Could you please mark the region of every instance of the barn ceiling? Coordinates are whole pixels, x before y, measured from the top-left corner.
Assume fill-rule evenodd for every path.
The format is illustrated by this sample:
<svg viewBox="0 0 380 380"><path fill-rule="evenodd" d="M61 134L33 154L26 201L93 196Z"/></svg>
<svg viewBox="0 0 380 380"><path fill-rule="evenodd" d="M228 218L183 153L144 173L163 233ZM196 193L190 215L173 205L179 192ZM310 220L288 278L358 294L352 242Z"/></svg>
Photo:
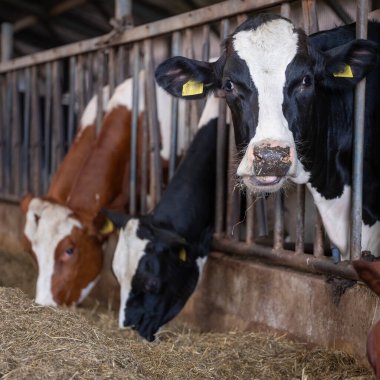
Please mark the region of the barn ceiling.
<svg viewBox="0 0 380 380"><path fill-rule="evenodd" d="M109 32L112 28L110 21L114 16L114 0L0 0L1 11L0 16L0 23L9 22L13 24L14 32L14 53L15 57L93 37L99 36ZM134 26L150 22L219 2L222 0L133 0L132 10Z"/></svg>

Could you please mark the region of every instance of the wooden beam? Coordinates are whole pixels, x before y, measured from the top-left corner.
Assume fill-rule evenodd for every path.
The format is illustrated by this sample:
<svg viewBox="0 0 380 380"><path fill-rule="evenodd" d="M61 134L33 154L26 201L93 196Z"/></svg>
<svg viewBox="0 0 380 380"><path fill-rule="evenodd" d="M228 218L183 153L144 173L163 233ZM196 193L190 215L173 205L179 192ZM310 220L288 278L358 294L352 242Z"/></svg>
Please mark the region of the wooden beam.
<svg viewBox="0 0 380 380"><path fill-rule="evenodd" d="M217 21L221 19L231 17L241 13L245 13L271 7L276 6L284 2L284 0L229 0L217 4L148 24L139 26L116 35L112 32L104 36L78 42L43 52L37 53L33 55L12 60L8 62L0 63L0 73L18 69L33 65L88 52L94 51L99 49L103 46L114 46L142 40L148 38L158 36L187 28L194 27L209 22Z"/></svg>
<svg viewBox="0 0 380 380"><path fill-rule="evenodd" d="M67 0L54 6L46 13L46 17L51 18L57 16L86 3L89 0ZM14 23L14 31L17 32L27 28L29 28L37 24L41 18L37 15L28 16L23 18L19 20Z"/></svg>

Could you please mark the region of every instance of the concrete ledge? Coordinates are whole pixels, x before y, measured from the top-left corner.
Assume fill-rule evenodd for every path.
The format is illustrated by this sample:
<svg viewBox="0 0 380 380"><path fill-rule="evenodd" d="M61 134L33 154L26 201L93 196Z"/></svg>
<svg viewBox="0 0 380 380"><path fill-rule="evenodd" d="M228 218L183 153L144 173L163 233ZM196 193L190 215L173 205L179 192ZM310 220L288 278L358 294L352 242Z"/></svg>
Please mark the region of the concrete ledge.
<svg viewBox="0 0 380 380"><path fill-rule="evenodd" d="M339 305L334 305L333 286L326 282L326 277L297 272L280 267L269 266L252 260L242 260L217 253L213 253L205 269L205 275L198 289L181 314L182 321L208 331L245 330L267 331L279 333L287 333L291 338L314 345L350 353L362 362L368 364L366 358L366 340L369 329L380 317L378 308L379 300L365 285L357 284L347 290L341 298Z"/></svg>

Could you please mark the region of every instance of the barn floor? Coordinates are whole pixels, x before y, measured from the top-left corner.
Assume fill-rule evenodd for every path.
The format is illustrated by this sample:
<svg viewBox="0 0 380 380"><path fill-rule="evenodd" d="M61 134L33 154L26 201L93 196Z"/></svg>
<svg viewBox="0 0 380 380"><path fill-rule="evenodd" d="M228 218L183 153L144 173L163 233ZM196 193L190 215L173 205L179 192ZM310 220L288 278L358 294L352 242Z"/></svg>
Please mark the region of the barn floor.
<svg viewBox="0 0 380 380"><path fill-rule="evenodd" d="M177 323L173 323L161 331L156 342L148 343L129 330L121 331L117 328L115 313L93 304L91 308L65 309L56 309L37 306L31 300L35 272L31 260L26 256L0 252L0 379L53 378L74 379L219 379L282 380L286 379L315 380L333 379L368 380L373 378L369 370L357 364L348 354L307 347L303 344L291 342L283 336L242 332L216 333L203 333L189 329ZM25 273L23 279L19 273Z"/></svg>

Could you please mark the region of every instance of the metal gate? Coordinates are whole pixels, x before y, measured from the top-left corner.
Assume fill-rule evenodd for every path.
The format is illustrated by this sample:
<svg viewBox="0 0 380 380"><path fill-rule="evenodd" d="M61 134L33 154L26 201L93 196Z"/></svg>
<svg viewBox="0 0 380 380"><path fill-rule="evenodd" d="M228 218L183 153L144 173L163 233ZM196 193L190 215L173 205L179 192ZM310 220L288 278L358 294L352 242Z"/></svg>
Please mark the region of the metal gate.
<svg viewBox="0 0 380 380"><path fill-rule="evenodd" d="M114 31L107 35L24 57L0 63L0 200L16 202L28 191L40 196L46 192L51 178L72 142L81 113L94 93L98 95L97 127L100 127L102 116L102 92L105 85L109 85L111 91L128 76L133 77L133 129L130 212L134 214L137 210L135 189L136 179L136 145L139 91L145 91L146 113L146 131L150 136L150 145L145 146L144 157L150 157L143 164L141 210L146 213L146 200L148 193L156 204L161 194L162 169L159 158L158 124L153 71L157 61L157 46L161 46L172 55L184 55L205 60L210 58L210 48L215 40L220 42L249 15L266 10L292 18L292 7L297 6L302 9L303 27L308 34L317 31L316 0L287 1L271 0L230 0L218 4L167 19L120 32ZM215 250L235 254L247 255L308 272L327 273L355 279L356 275L351 266L346 263L334 264L330 258L325 257L323 243L324 235L320 216L316 213L313 249L305 254L304 234L305 208L305 186L297 186L297 210L296 239L291 250L284 240L284 198L282 193L275 194L274 208L273 241L259 237L266 234L265 199L248 194L242 198L239 189L235 189L235 179L229 173L234 170L235 147L232 128L227 128L226 122L229 117L224 100L221 99L218 126L218 169L217 177ZM362 160L364 99L364 82L358 85L356 100L355 159L353 179L352 232L352 258L360 257ZM171 129L170 175L173 175L176 164L176 131L180 106L178 99L171 99L171 125L164 126ZM194 124L203 103L199 101L187 101L184 110L189 142L194 132ZM357 13L358 37L366 37L368 0L358 1ZM146 72L144 84L139 83L139 72L143 67ZM242 221L240 210L244 201L249 205ZM200 36L201 43L195 46L192 42L195 35ZM227 158L223 153L227 146L229 154ZM148 189L147 173L151 176ZM152 169L148 173L148 164Z"/></svg>

